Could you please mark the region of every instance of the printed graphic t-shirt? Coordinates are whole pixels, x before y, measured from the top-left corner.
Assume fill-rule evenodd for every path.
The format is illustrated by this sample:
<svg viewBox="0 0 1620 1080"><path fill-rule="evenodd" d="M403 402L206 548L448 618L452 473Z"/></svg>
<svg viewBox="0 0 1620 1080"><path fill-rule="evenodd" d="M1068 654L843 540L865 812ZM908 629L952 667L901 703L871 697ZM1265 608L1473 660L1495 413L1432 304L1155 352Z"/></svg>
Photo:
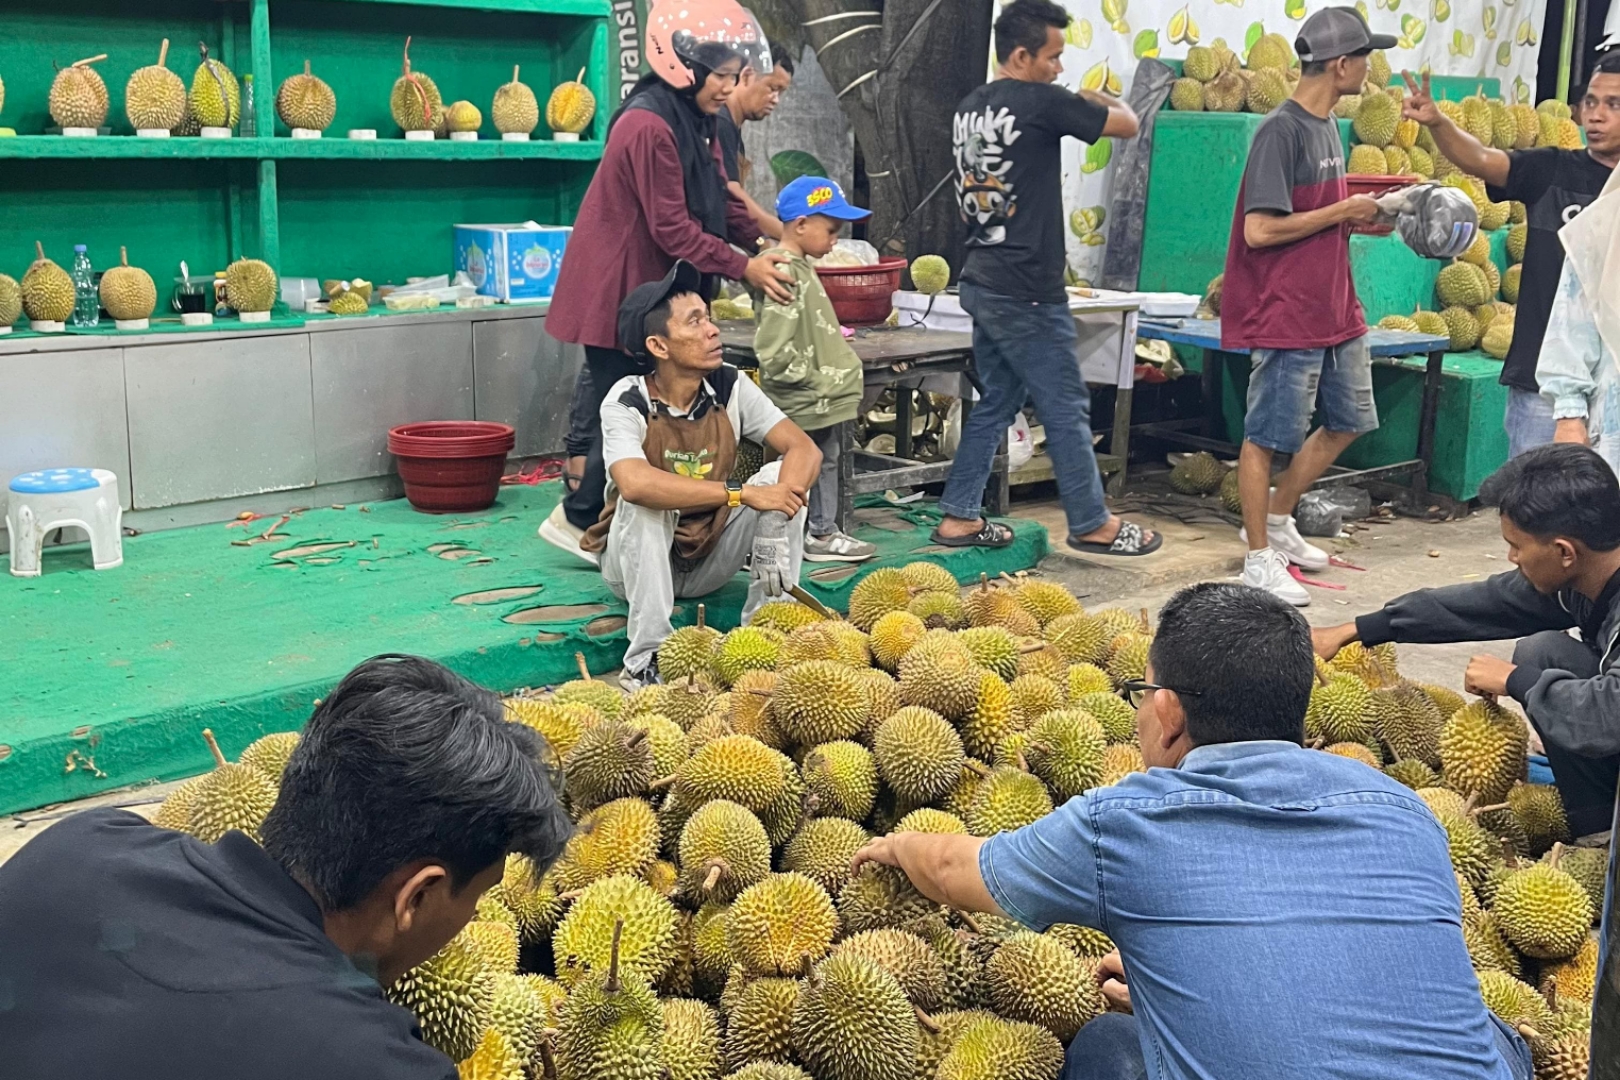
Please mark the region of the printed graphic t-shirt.
<svg viewBox="0 0 1620 1080"><path fill-rule="evenodd" d="M1570 150L1548 147L1511 153L1509 177L1504 187L1487 186L1488 197L1494 201L1513 200L1526 204L1528 228L1512 343L1499 380L1503 385L1533 393L1537 392L1536 368L1565 256L1557 231L1597 197L1610 175L1610 169L1594 160L1586 150Z"/></svg>
<svg viewBox="0 0 1620 1080"><path fill-rule="evenodd" d="M1068 135L1092 143L1102 136L1108 109L1058 86L1002 78L974 90L958 106L953 126L958 204L967 226L967 254L961 279L1003 296L1030 302L1064 302L1065 234L1062 207L1061 139Z"/></svg>
<svg viewBox="0 0 1620 1080"><path fill-rule="evenodd" d="M1300 213L1342 202L1347 196L1343 147L1335 120L1319 118L1291 99L1283 102L1256 130L1234 212L1225 267L1222 303L1222 345L1227 348L1309 349L1330 347L1361 336L1367 328L1351 277L1347 226L1341 225L1288 244L1265 248L1250 248L1243 233L1246 213L1261 211Z"/></svg>

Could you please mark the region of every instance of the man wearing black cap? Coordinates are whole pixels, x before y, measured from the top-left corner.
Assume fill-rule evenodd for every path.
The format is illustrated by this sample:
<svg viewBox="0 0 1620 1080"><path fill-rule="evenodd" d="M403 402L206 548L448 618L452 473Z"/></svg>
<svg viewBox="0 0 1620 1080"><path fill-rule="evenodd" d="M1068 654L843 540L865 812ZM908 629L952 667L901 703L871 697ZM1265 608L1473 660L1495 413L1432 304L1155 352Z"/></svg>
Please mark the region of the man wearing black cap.
<svg viewBox="0 0 1620 1080"><path fill-rule="evenodd" d="M1333 109L1342 95L1360 92L1367 75L1370 51L1394 47L1396 38L1371 33L1361 15L1350 7L1330 7L1313 14L1302 26L1296 43L1302 70L1297 88L1256 130L1234 214L1224 276L1222 343L1226 349L1251 352L1252 363L1238 480L1248 552L1242 580L1299 607L1310 604L1308 593L1289 573L1290 563L1308 571L1326 569L1329 556L1302 539L1291 516L1301 496L1358 436L1378 427L1364 317L1350 274L1348 224L1373 220L1379 206L1370 196L1347 196L1344 152ZM1272 481L1271 465L1275 452L1293 454L1291 465ZM1321 427L1307 438L1313 411L1320 415Z"/></svg>
<svg viewBox="0 0 1620 1080"><path fill-rule="evenodd" d="M600 413L608 484L602 517L585 534L580 547L599 556L604 580L629 606L623 686L631 691L658 681L657 650L672 631L670 615L676 597L700 597L716 591L746 566L752 577L741 621L746 624L760 605L798 582L803 551L807 494L818 475L821 455L811 438L790 421L753 382L723 362L719 333L700 294L701 276L693 265L679 260L664 279L639 286L622 302L618 318L619 345L628 354L654 363L653 374L623 378L606 394ZM743 486L730 481L738 443L743 437L765 445L780 459L764 466Z"/></svg>

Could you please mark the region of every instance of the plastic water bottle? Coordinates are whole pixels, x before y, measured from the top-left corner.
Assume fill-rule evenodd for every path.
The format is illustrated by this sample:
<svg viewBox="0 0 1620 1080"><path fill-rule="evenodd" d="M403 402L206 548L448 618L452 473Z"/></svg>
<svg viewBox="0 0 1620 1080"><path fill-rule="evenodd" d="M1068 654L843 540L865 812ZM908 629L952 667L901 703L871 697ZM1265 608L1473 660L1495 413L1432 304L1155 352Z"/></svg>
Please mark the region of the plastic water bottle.
<svg viewBox="0 0 1620 1080"><path fill-rule="evenodd" d="M93 267L87 253L87 245L79 244L74 247L75 254L71 276L74 283L76 302L71 324L80 327L96 327L99 322L100 306L99 291L95 283Z"/></svg>
<svg viewBox="0 0 1620 1080"><path fill-rule="evenodd" d="M238 127L238 137L249 138L256 137L256 110L253 75L249 74L242 77L240 112Z"/></svg>

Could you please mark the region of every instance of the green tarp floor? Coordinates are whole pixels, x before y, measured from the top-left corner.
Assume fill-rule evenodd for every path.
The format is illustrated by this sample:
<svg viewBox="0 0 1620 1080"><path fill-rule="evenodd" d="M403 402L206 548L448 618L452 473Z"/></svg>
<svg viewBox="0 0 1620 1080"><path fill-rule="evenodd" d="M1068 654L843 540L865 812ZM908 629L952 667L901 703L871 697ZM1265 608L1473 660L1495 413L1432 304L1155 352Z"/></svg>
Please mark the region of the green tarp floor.
<svg viewBox="0 0 1620 1080"><path fill-rule="evenodd" d="M304 511L277 529L271 540L244 545L276 520L201 526L125 538L123 567L96 573L83 544L47 551L43 576L27 580L0 573L0 814L29 809L142 782L180 778L205 770L211 761L200 730L210 726L229 757L263 733L297 729L341 675L368 656L390 652L428 656L497 691L543 686L576 677L575 652L582 652L596 674L617 668L625 647L623 608L593 568L538 539L536 529L560 497L560 484L504 487L496 506L475 516L434 516L417 513L403 500ZM879 545L880 558L855 570L845 564L806 564L806 586L829 606L843 610L853 584L870 569L926 559L946 565L961 582L1032 567L1048 552L1046 530L1034 521L1010 520L1016 543L1000 551L942 549L929 544L928 531L939 518L932 505L897 507L869 497L859 512L858 535ZM705 601L707 622L723 630L736 626L747 583L741 576ZM677 624L695 619L695 601L677 601Z"/></svg>

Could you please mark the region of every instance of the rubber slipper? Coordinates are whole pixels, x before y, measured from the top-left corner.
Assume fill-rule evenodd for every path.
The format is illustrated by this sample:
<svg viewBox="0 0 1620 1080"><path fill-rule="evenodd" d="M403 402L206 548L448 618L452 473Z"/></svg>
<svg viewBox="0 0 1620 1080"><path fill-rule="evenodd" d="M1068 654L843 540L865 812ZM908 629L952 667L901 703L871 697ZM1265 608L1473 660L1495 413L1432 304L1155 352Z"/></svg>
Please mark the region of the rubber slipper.
<svg viewBox="0 0 1620 1080"><path fill-rule="evenodd" d="M1113 541L1106 543L1091 541L1083 541L1070 537L1066 541L1069 547L1079 553L1120 557L1134 557L1153 553L1162 546L1163 534L1154 533L1153 538L1147 541L1143 528L1133 522L1123 521Z"/></svg>
<svg viewBox="0 0 1620 1080"><path fill-rule="evenodd" d="M943 536L936 527L930 535L930 541L936 545L955 548L980 547L997 549L1009 546L1015 538L1012 529L986 519L976 533L964 536L952 537Z"/></svg>

